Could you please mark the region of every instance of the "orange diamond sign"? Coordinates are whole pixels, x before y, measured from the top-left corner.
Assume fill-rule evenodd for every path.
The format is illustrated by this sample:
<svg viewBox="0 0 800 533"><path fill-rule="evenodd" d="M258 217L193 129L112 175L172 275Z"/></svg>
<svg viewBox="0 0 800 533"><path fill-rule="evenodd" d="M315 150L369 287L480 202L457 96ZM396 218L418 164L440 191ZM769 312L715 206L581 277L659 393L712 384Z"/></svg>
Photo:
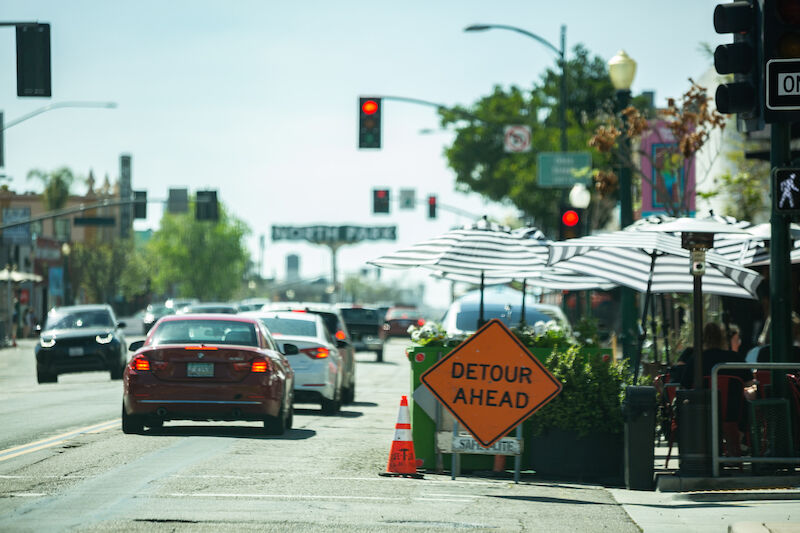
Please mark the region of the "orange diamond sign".
<svg viewBox="0 0 800 533"><path fill-rule="evenodd" d="M482 446L489 447L561 392L562 385L511 332L500 320L493 319L425 372L420 379L442 403Z"/></svg>

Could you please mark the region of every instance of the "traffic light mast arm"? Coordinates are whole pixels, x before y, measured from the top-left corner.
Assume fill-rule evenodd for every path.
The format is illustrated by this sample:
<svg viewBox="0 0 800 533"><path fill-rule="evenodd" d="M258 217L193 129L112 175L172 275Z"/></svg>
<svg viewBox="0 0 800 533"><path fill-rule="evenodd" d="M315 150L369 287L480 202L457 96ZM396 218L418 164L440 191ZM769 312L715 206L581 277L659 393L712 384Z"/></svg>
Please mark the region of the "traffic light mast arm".
<svg viewBox="0 0 800 533"><path fill-rule="evenodd" d="M11 222L0 224L0 231L10 228L28 224L34 222L56 218L89 210L104 207L109 207L133 204L135 202L133 198L125 200L106 200L92 204L81 204L78 206L52 211L42 215L34 216L24 220L19 220Z"/></svg>
<svg viewBox="0 0 800 533"><path fill-rule="evenodd" d="M381 99L385 100L389 100L409 103L437 108L437 110L453 111L455 110L443 104L442 104L416 98L397 96L380 96ZM466 111L458 111L458 113L463 115L467 118L485 123L489 123L484 120Z"/></svg>
<svg viewBox="0 0 800 533"><path fill-rule="evenodd" d="M484 215L479 215L462 209L451 205L445 204L437 200L437 209L439 209L450 212L455 214L472 218L477 219L481 218Z"/></svg>

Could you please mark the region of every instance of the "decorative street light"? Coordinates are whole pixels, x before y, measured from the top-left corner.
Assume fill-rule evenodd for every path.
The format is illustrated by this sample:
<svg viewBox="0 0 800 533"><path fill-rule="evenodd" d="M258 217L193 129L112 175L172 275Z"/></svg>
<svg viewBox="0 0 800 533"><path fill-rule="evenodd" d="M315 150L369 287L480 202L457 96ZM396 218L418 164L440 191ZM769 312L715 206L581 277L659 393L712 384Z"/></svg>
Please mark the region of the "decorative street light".
<svg viewBox="0 0 800 533"><path fill-rule="evenodd" d="M621 112L629 105L631 97L631 87L636 71L636 63L624 50L620 50L608 63L610 79L616 91L616 111ZM620 287L621 327L623 354L624 358L633 361L636 349L636 316L634 308L635 296L631 288ZM618 169L618 177L620 216L620 229L624 228L633 223L632 187L631 170L626 164L622 163ZM625 153L630 153L630 139L625 135L623 126L623 133L620 137L620 142ZM637 369L633 369L636 376Z"/></svg>
<svg viewBox="0 0 800 533"><path fill-rule="evenodd" d="M535 40L554 52L559 56L559 62L561 69L561 77L559 101L559 119L561 134L561 151L568 152L566 114L567 97L566 74L566 25L561 25L561 32L560 49L550 42L539 36L526 30L513 26L496 24L475 24L464 29L465 32L469 32L484 31L492 29L503 29L513 31L522 34Z"/></svg>

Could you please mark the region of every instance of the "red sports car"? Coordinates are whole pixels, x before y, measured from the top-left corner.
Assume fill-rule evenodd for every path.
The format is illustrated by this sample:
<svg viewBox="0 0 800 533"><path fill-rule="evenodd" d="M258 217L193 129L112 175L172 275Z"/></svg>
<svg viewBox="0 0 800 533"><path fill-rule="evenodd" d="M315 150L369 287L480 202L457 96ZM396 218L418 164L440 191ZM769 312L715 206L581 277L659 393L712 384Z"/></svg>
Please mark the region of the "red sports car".
<svg viewBox="0 0 800 533"><path fill-rule="evenodd" d="M122 415L122 429L124 433L141 433L145 427L162 427L164 420L190 420L205 421L254 420L263 421L265 433L278 436L291 427L293 414L293 386L294 374L284 354L297 353L297 347L287 343L279 346L264 325L255 318L232 315L197 314L193 315L173 315L163 318L150 332L146 340L132 343L129 350L136 352L127 365L123 375L124 389Z"/></svg>
<svg viewBox="0 0 800 533"><path fill-rule="evenodd" d="M388 309L381 329L379 333L381 339L385 340L390 337L409 337L408 329L410 325L419 326L424 325L425 321L420 311L415 308L405 307L393 307Z"/></svg>

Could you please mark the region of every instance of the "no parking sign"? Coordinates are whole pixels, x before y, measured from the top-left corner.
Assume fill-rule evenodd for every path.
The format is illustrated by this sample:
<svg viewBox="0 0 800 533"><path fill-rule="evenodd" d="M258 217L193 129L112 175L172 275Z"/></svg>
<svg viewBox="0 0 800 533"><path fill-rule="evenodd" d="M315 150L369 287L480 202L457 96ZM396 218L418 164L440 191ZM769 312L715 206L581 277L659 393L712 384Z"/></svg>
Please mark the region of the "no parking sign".
<svg viewBox="0 0 800 533"><path fill-rule="evenodd" d="M531 139L532 134L530 126L520 125L513 125L504 127L504 152L511 153L530 152L532 148Z"/></svg>

